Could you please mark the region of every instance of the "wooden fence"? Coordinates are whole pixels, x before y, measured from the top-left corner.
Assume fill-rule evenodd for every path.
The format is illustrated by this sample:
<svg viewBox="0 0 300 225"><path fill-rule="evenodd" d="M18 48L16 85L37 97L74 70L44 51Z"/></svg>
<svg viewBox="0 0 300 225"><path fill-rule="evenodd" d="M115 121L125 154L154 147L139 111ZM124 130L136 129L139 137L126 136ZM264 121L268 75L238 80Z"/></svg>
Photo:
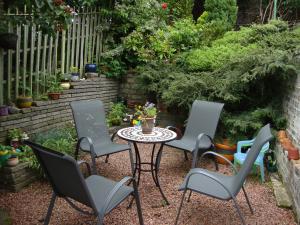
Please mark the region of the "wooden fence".
<svg viewBox="0 0 300 225"><path fill-rule="evenodd" d="M53 36L44 35L36 29L35 25L31 26L27 25L20 25L13 27L10 23L8 27L8 32L16 33L18 37L17 47L16 50L5 50L0 48L0 106L13 100L20 95L39 95L45 92L45 86L48 74L56 74L60 71L62 74L69 73L70 67L77 67L82 75L86 63L96 63L100 60L100 55L103 50L103 33L99 25L104 21L101 16L99 10L86 10L79 13L73 17L72 22L67 29L57 33ZM20 14L12 14L8 12L7 16L20 16Z"/></svg>

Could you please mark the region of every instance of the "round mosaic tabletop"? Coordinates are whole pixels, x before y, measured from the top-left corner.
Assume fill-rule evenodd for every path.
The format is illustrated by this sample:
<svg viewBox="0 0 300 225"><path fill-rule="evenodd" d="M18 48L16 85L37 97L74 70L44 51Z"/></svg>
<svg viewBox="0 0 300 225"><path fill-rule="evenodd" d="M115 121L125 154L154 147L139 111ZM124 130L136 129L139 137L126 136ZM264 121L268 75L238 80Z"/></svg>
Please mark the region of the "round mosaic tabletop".
<svg viewBox="0 0 300 225"><path fill-rule="evenodd" d="M165 128L154 127L152 133L150 134L146 134L142 133L142 129L139 127L128 127L126 128L120 129L117 133L119 137L126 140L135 142L148 143L156 143L167 142L173 140L178 136L175 132Z"/></svg>

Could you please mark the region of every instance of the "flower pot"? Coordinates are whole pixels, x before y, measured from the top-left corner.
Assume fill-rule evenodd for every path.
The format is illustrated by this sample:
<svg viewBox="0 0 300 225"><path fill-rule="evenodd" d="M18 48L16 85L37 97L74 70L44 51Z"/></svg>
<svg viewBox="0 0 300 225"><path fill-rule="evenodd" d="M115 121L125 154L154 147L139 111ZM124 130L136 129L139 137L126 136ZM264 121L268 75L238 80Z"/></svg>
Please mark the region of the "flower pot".
<svg viewBox="0 0 300 225"><path fill-rule="evenodd" d="M236 150L237 146L235 145L230 145L228 139L224 139L222 143L216 143L215 145L215 149L218 154L220 154L226 158L230 161L233 161L234 159L234 153L236 153ZM219 157L217 157L217 162L220 164L224 164L224 165L228 164L225 160Z"/></svg>
<svg viewBox="0 0 300 225"><path fill-rule="evenodd" d="M80 79L79 73L72 73L71 76L71 80L74 81L79 81Z"/></svg>
<svg viewBox="0 0 300 225"><path fill-rule="evenodd" d="M279 132L278 130L277 136L279 140L280 141L288 136L286 136L286 131L284 130L280 130Z"/></svg>
<svg viewBox="0 0 300 225"><path fill-rule="evenodd" d="M20 108L30 108L32 105L32 101L33 101L31 96L22 96L18 97L16 101L16 105Z"/></svg>
<svg viewBox="0 0 300 225"><path fill-rule="evenodd" d="M0 35L0 47L4 49L16 49L17 42L18 38L18 35L13 33L3 33L1 34Z"/></svg>
<svg viewBox="0 0 300 225"><path fill-rule="evenodd" d="M97 65L95 64L86 64L85 67L85 73L97 73Z"/></svg>
<svg viewBox="0 0 300 225"><path fill-rule="evenodd" d="M289 160L293 159L294 160L298 160L299 158L299 150L297 148L293 147L291 147L288 152L288 158Z"/></svg>
<svg viewBox="0 0 300 225"><path fill-rule="evenodd" d="M9 158L6 163L7 163L7 165L12 167L17 165L19 162L18 158L16 157L11 157L13 158Z"/></svg>
<svg viewBox="0 0 300 225"><path fill-rule="evenodd" d="M145 134L151 134L153 130L155 121L155 118L143 118L142 121L142 126L141 124L142 129L142 133Z"/></svg>
<svg viewBox="0 0 300 225"><path fill-rule="evenodd" d="M62 82L60 85L63 89L68 90L66 89L70 89L71 85L69 82Z"/></svg>
<svg viewBox="0 0 300 225"><path fill-rule="evenodd" d="M8 110L8 106L0 106L0 116L7 116L9 114Z"/></svg>
<svg viewBox="0 0 300 225"><path fill-rule="evenodd" d="M293 145L289 138L284 138L281 140L281 144L283 148L283 150L289 151L287 150L291 147L293 147Z"/></svg>
<svg viewBox="0 0 300 225"><path fill-rule="evenodd" d="M14 147L15 149L19 147L21 144L18 138L15 138L10 141L10 146Z"/></svg>
<svg viewBox="0 0 300 225"><path fill-rule="evenodd" d="M58 100L60 97L60 93L48 93L48 97L52 100Z"/></svg>

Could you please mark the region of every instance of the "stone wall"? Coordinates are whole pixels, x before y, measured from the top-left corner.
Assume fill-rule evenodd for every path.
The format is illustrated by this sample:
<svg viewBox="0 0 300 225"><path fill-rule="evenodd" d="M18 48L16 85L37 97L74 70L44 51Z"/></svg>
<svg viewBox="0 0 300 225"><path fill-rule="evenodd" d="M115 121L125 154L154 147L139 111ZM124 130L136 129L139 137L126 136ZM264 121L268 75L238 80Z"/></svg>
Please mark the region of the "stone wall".
<svg viewBox="0 0 300 225"><path fill-rule="evenodd" d="M59 100L39 101L36 102L36 106L26 109L22 109L21 113L0 117L0 144L6 141L8 130L15 128L20 128L30 134L36 133L42 131L65 124L65 123L73 120L71 110L69 105L72 101L88 99L100 99L104 102L106 111L109 106L109 102L115 101L119 93L119 83L114 80L108 79L103 76L99 78L88 79L84 81L72 82L71 84L73 88L68 90L64 90Z"/></svg>
<svg viewBox="0 0 300 225"><path fill-rule="evenodd" d="M291 160L289 161L287 157L287 151L284 151L280 145L278 144L276 147L275 154L276 154L278 169L288 193L292 199L293 209L295 213L296 217L297 223L300 224L300 160Z"/></svg>
<svg viewBox="0 0 300 225"><path fill-rule="evenodd" d="M287 117L288 121L288 125L287 130L289 136L297 147L300 147L300 76L299 74L295 83L295 88L288 95L285 102L284 107L285 113Z"/></svg>
<svg viewBox="0 0 300 225"><path fill-rule="evenodd" d="M297 220L300 225L300 160L293 160L289 161L287 158L287 152L282 150L282 147L278 144L275 151L278 165L279 172L287 189L290 196L293 201L293 208L297 216ZM288 135L293 142L293 143L299 150L300 144L300 76L299 74L295 84L295 88L288 94L284 103L284 108L287 119L288 119L287 132Z"/></svg>

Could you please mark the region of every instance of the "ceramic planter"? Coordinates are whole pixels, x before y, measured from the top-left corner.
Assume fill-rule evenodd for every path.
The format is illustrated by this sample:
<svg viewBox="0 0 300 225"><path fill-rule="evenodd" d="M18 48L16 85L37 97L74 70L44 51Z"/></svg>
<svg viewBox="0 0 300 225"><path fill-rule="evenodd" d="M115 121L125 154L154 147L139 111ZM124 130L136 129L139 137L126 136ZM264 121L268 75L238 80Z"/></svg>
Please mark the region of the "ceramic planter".
<svg viewBox="0 0 300 225"><path fill-rule="evenodd" d="M69 82L63 82L59 85L65 90L70 89L71 85Z"/></svg>
<svg viewBox="0 0 300 225"><path fill-rule="evenodd" d="M72 73L71 76L71 80L74 81L79 81L80 79L79 73Z"/></svg>
<svg viewBox="0 0 300 225"><path fill-rule="evenodd" d="M58 100L60 97L60 93L48 93L48 97L52 100Z"/></svg>
<svg viewBox="0 0 300 225"><path fill-rule="evenodd" d="M142 133L147 134L151 134L154 127L155 122L155 118L143 118L142 121L142 126L141 124L142 132Z"/></svg>
<svg viewBox="0 0 300 225"><path fill-rule="evenodd" d="M85 73L97 73L97 65L95 64L86 64L85 67Z"/></svg>
<svg viewBox="0 0 300 225"><path fill-rule="evenodd" d="M33 101L31 96L22 96L18 97L16 101L16 105L20 108L29 108L33 105L32 104Z"/></svg>
<svg viewBox="0 0 300 225"><path fill-rule="evenodd" d="M19 162L18 158L16 157L12 157L8 159L6 163L7 165L12 167L17 165Z"/></svg>
<svg viewBox="0 0 300 225"><path fill-rule="evenodd" d="M215 146L216 152L220 154L226 158L230 161L233 161L234 159L234 153L236 153L236 149L237 147L238 146L229 144L229 143L228 139L224 139L222 143L216 143ZM221 164L228 164L225 160L219 157L217 157L217 162Z"/></svg>
<svg viewBox="0 0 300 225"><path fill-rule="evenodd" d="M8 110L8 106L0 106L0 116L7 116L9 114Z"/></svg>

